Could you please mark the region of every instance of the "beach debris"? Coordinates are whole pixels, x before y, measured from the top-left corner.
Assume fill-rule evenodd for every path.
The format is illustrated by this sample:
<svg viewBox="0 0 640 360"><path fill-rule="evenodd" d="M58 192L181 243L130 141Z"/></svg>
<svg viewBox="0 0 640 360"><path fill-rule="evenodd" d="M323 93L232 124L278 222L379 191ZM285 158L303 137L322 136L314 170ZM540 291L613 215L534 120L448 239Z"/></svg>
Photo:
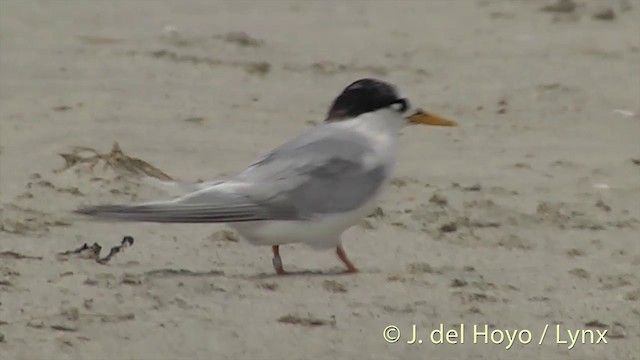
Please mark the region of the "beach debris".
<svg viewBox="0 0 640 360"><path fill-rule="evenodd" d="M438 192L435 192L431 197L429 200L430 203L435 204L440 206L444 206L448 205L448 201L447 197Z"/></svg>
<svg viewBox="0 0 640 360"><path fill-rule="evenodd" d="M377 207L366 217L371 218L375 218L379 219L384 217L385 215L384 211L381 207Z"/></svg>
<svg viewBox="0 0 640 360"><path fill-rule="evenodd" d="M574 248L567 250L566 254L570 257L579 257L584 256L586 255L585 251L580 249Z"/></svg>
<svg viewBox="0 0 640 360"><path fill-rule="evenodd" d="M615 19L616 15L613 9L609 7L598 10L594 13L592 17L596 20L610 21Z"/></svg>
<svg viewBox="0 0 640 360"><path fill-rule="evenodd" d="M507 111L508 106L508 102L506 99L502 98L497 103L498 107L497 114L505 114Z"/></svg>
<svg viewBox="0 0 640 360"><path fill-rule="evenodd" d="M262 45L264 41L255 38L243 31L234 31L221 35L217 35L213 38L221 39L226 42L235 44L244 47L256 47Z"/></svg>
<svg viewBox="0 0 640 360"><path fill-rule="evenodd" d="M266 75L271 69L271 65L269 62L263 61L260 61L256 62L248 62L244 65L244 69L247 73L251 74L262 75Z"/></svg>
<svg viewBox="0 0 640 360"><path fill-rule="evenodd" d="M213 270L205 272L198 272L185 269L159 269L155 270L151 270L144 273L145 276L150 277L204 277L217 276L224 275L224 272L217 270Z"/></svg>
<svg viewBox="0 0 640 360"><path fill-rule="evenodd" d="M163 27L161 31L160 38L162 41L173 46L180 47L185 47L203 43L208 39L203 36L195 36L190 34L186 34L181 31L176 27L172 25L168 24Z"/></svg>
<svg viewBox="0 0 640 360"><path fill-rule="evenodd" d="M589 279L590 278L590 274L585 269L579 268L575 268L571 270L568 273L574 276L585 279Z"/></svg>
<svg viewBox="0 0 640 360"><path fill-rule="evenodd" d="M237 242L239 241L239 237L235 232L228 230L224 229L215 232L210 235L207 239L211 241L218 242L218 241L229 242Z"/></svg>
<svg viewBox="0 0 640 360"><path fill-rule="evenodd" d="M23 323L28 327L36 329L40 329L49 328L53 330L64 332L75 332L80 330L80 326L79 320L88 320L90 321L97 320L103 323L112 323L125 321L129 321L135 319L135 313L106 314L102 313L82 313L78 307L71 307L54 314L41 316L32 317L24 319L18 319L8 322L0 323L2 325Z"/></svg>
<svg viewBox="0 0 640 360"><path fill-rule="evenodd" d="M474 191L481 191L482 189L482 187L480 183L476 183L472 185L467 187L463 187L462 190L465 191L473 192Z"/></svg>
<svg viewBox="0 0 640 360"><path fill-rule="evenodd" d="M315 317L310 314L306 316L301 316L294 314L290 314L279 317L277 321L286 324L298 325L308 327L314 327L328 325L335 326L336 322L335 315L332 315L330 320L320 319Z"/></svg>
<svg viewBox="0 0 640 360"><path fill-rule="evenodd" d="M540 10L544 12L561 13L571 13L576 9L577 5L574 0L558 0L554 3L543 7Z"/></svg>
<svg viewBox="0 0 640 360"><path fill-rule="evenodd" d="M206 121L206 118L205 117L197 116L192 116L194 117L189 117L183 120L186 122L197 124L201 125L202 124Z"/></svg>
<svg viewBox="0 0 640 360"><path fill-rule="evenodd" d="M621 115L625 117L633 117L638 115L639 114L633 111L622 109L613 109L612 111L613 113Z"/></svg>
<svg viewBox="0 0 640 360"><path fill-rule="evenodd" d="M33 320L26 322L26 326L32 328L36 329L40 329L44 328L45 325L43 321Z"/></svg>
<svg viewBox="0 0 640 360"><path fill-rule="evenodd" d="M62 252L58 253L58 256L65 256L77 254L81 256L87 255L87 253L90 258L94 258L99 255L102 247L99 244L95 243L90 247L86 242L82 246L76 249Z"/></svg>
<svg viewBox="0 0 640 360"><path fill-rule="evenodd" d="M468 283L466 280L459 278L454 278L451 283L451 287L463 287L468 285Z"/></svg>
<svg viewBox="0 0 640 360"><path fill-rule="evenodd" d="M430 264L426 263L411 263L407 265L407 271L411 274L418 274L433 273L434 271L433 267Z"/></svg>
<svg viewBox="0 0 640 360"><path fill-rule="evenodd" d="M347 288L341 283L338 282L334 280L325 280L323 283L323 288L328 291L330 292L337 293L343 293L347 292Z"/></svg>
<svg viewBox="0 0 640 360"><path fill-rule="evenodd" d="M153 51L146 54L151 56L154 58L167 60L178 63L189 63L193 65L204 64L211 66L227 66L237 68L243 68L248 74L265 75L271 70L271 64L264 61L224 61L219 59L203 57L194 55L184 55L169 50L161 49L162 50Z"/></svg>
<svg viewBox="0 0 640 360"><path fill-rule="evenodd" d="M11 251L2 251L4 252L0 252L0 258L8 258L21 260L22 259L37 260L41 260L44 258L37 256L33 256L25 255Z"/></svg>
<svg viewBox="0 0 640 360"><path fill-rule="evenodd" d="M633 290L632 290L626 293L623 297L624 300L631 301L635 301L640 300L640 288L637 289Z"/></svg>
<svg viewBox="0 0 640 360"><path fill-rule="evenodd" d="M444 224L440 226L440 232L445 233L453 232L457 231L458 227L456 222L454 220L453 222L449 222Z"/></svg>
<svg viewBox="0 0 640 360"><path fill-rule="evenodd" d="M598 200L595 205L598 208L606 212L610 212L612 210L611 206L607 205L604 201L600 200Z"/></svg>
<svg viewBox="0 0 640 360"><path fill-rule="evenodd" d="M58 259L62 260L74 255L84 258L92 259L101 264L106 264L116 254L121 252L127 247L132 246L134 242L134 238L130 236L124 236L122 240L120 245L112 247L108 255L102 258L100 256L102 246L96 243L90 246L86 243L85 243L80 247L76 249L62 252L58 253Z"/></svg>
<svg viewBox="0 0 640 360"><path fill-rule="evenodd" d="M621 338L625 338L627 335L625 328L626 329L624 325L618 322L614 322L612 326L610 328L608 334L607 334L609 338L617 339Z"/></svg>
<svg viewBox="0 0 640 360"><path fill-rule="evenodd" d="M149 163L141 159L129 156L122 151L118 142L114 142L111 151L105 154L98 151L90 147L78 146L73 147L71 153L62 153L58 154L65 160L65 165L61 168L53 171L59 173L78 165L83 164L89 164L89 169L93 170L98 163L103 162L103 170L110 168L117 172L122 172L135 175L144 175L167 181L168 180L174 180L173 178Z"/></svg>
<svg viewBox="0 0 640 360"><path fill-rule="evenodd" d="M180 41L180 33L176 27L172 25L165 25L162 29L161 34L162 32L162 37L168 40L174 41L179 43Z"/></svg>
<svg viewBox="0 0 640 360"><path fill-rule="evenodd" d="M61 331L71 332L78 331L79 329L77 325L63 322L64 323L58 323L50 325L50 328L54 330Z"/></svg>
<svg viewBox="0 0 640 360"><path fill-rule="evenodd" d="M595 319L585 323L585 326L599 328L607 328L608 326L608 325L596 319Z"/></svg>
<svg viewBox="0 0 640 360"><path fill-rule="evenodd" d="M280 286L276 283L268 282L262 282L257 284L256 283L256 287L267 290L271 291L275 291Z"/></svg>

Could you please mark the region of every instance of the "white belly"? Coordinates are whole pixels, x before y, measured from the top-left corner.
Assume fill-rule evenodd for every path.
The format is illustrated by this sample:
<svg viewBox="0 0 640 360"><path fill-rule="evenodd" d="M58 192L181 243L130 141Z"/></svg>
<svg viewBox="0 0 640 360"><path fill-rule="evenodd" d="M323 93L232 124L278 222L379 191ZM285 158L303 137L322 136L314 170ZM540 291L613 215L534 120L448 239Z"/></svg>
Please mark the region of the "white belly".
<svg viewBox="0 0 640 360"><path fill-rule="evenodd" d="M340 242L341 234L346 230L356 224L364 217L370 214L375 207L377 196L362 207L350 212L320 216L311 220L299 221L264 221L232 223L227 224L238 232L244 239L255 245L279 245L293 243L304 243L314 248L321 249L337 246Z"/></svg>

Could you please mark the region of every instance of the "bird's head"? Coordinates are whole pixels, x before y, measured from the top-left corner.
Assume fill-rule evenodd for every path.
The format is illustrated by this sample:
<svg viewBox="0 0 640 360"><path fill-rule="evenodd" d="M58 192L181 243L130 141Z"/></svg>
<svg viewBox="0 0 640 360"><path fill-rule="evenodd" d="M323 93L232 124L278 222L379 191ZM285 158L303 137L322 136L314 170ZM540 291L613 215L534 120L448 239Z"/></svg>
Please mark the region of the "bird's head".
<svg viewBox="0 0 640 360"><path fill-rule="evenodd" d="M442 126L457 126L457 123L421 109L412 105L408 98L404 97L394 85L377 79L366 78L358 80L346 87L334 101L328 112L325 122L333 122L351 119L367 113L373 112L385 109L390 110L397 113L409 123Z"/></svg>

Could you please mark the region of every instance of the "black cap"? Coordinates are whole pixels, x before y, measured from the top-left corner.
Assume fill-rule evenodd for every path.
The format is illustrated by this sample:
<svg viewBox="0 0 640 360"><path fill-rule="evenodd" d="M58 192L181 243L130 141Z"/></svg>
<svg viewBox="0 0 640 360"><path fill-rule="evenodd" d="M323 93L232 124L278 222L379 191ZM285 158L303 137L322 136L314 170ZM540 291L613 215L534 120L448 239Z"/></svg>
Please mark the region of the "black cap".
<svg viewBox="0 0 640 360"><path fill-rule="evenodd" d="M404 111L408 106L407 100L400 98L395 86L384 81L367 78L358 80L346 87L342 92L334 101L327 115L326 122L338 121L356 117L362 114L388 107L395 103L399 103L403 106L398 110Z"/></svg>

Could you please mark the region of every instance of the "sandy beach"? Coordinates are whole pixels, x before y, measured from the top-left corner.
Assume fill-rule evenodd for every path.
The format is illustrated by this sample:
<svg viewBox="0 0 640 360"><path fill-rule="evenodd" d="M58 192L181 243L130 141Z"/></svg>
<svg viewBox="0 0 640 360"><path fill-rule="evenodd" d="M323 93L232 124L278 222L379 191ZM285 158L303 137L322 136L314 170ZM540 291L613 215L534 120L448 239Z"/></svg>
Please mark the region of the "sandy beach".
<svg viewBox="0 0 640 360"><path fill-rule="evenodd" d="M601 1L467 0L437 1L162 1L0 0L0 359L581 359L640 360L640 0ZM285 267L300 274L283 277L274 275L269 247L253 247L221 225L171 225L94 222L71 215L78 205L144 201L177 195L165 180L196 181L214 179L242 169L261 155L304 130L321 123L333 98L350 82L368 76L396 83L417 105L460 123L458 128L413 127L402 134L396 174L375 212L344 234L344 247L361 273L343 276L342 265L331 251L315 251L301 244L281 247ZM110 249L119 245L124 236L132 236L134 243L105 260Z"/></svg>

